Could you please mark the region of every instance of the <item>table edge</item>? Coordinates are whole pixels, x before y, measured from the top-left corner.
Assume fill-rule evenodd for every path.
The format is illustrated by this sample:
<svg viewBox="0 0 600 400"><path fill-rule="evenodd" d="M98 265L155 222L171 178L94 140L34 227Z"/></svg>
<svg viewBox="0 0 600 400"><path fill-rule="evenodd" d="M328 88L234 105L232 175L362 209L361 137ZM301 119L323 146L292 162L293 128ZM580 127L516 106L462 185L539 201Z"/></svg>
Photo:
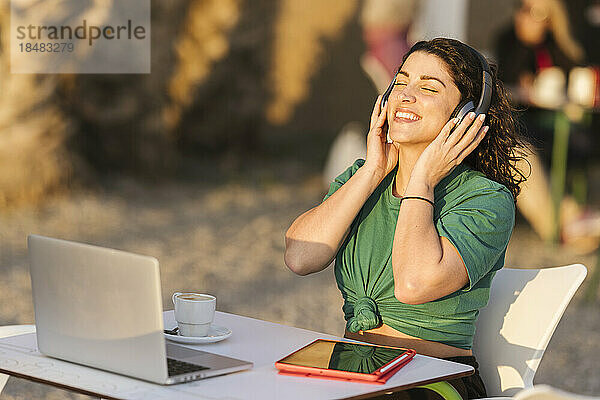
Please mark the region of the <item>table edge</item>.
<svg viewBox="0 0 600 400"><path fill-rule="evenodd" d="M73 386L66 385L62 384L52 381L8 370L0 368L0 373L4 374L29 381L45 384L64 390L66 390L89 396L96 397L100 397L101 399L112 400L123 400L122 398L118 398L109 396L105 394L98 393L90 391Z"/></svg>
<svg viewBox="0 0 600 400"><path fill-rule="evenodd" d="M382 395L389 392L396 392L438 382L451 380L473 375L475 371L474 369L471 370L446 376L441 379L435 378L400 386L390 387L377 391L355 396L343 398L345 400L359 400L371 398L378 395ZM67 390L81 394L94 397L99 397L106 400L123 400L123 398L114 397L103 394L90 391L73 386L66 385L20 373L0 368L0 373L26 380L49 385L63 390Z"/></svg>

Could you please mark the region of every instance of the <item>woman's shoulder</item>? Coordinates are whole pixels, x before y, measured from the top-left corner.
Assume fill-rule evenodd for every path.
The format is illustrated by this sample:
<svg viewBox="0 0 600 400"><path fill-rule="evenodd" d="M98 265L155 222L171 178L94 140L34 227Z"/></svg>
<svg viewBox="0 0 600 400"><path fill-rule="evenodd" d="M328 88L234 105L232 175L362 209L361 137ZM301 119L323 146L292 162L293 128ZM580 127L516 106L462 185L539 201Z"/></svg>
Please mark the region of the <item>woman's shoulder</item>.
<svg viewBox="0 0 600 400"><path fill-rule="evenodd" d="M497 192L504 192L512 197L511 193L506 186L487 177L482 172L478 171L468 168L463 175L463 185L467 185L472 190L488 191Z"/></svg>
<svg viewBox="0 0 600 400"><path fill-rule="evenodd" d="M353 174L354 173L361 167L365 164L365 159L359 158L360 159L356 159L353 164L348 168L352 170Z"/></svg>
<svg viewBox="0 0 600 400"><path fill-rule="evenodd" d="M501 203L505 208L514 209L514 200L510 191L502 184L486 177L483 173L472 169L467 166L461 166L459 165L446 181L441 182L442 186L436 187L436 196L445 199L447 203L457 204L468 200L470 201L479 200L486 202Z"/></svg>
<svg viewBox="0 0 600 400"><path fill-rule="evenodd" d="M358 170L358 169L364 165L365 161L364 159L357 159L356 161L334 179L330 184L328 192L325 196L323 200L324 201L329 197L350 179Z"/></svg>

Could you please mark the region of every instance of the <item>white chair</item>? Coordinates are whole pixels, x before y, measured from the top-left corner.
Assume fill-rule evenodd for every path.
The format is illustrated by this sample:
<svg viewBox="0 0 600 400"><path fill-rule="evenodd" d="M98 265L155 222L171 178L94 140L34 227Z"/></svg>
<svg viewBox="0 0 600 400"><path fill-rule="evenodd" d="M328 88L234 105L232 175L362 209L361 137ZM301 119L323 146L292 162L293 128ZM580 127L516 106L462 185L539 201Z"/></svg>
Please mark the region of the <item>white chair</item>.
<svg viewBox="0 0 600 400"><path fill-rule="evenodd" d="M10 326L4 326L0 327L0 338L2 338L35 332L35 325L12 325ZM7 382L8 376L4 374L0 374L0 395Z"/></svg>
<svg viewBox="0 0 600 400"><path fill-rule="evenodd" d="M596 397L579 395L559 390L548 385L535 385L534 387L525 389L517 393L513 398L515 400L600 400L600 397Z"/></svg>
<svg viewBox="0 0 600 400"><path fill-rule="evenodd" d="M512 396L521 389L533 387L533 378L550 339L568 304L587 274L587 268L579 263L567 266L541 269L522 269L504 268L498 271L492 282L489 304L481 310L476 326L473 349L479 364L479 371L490 396Z"/></svg>

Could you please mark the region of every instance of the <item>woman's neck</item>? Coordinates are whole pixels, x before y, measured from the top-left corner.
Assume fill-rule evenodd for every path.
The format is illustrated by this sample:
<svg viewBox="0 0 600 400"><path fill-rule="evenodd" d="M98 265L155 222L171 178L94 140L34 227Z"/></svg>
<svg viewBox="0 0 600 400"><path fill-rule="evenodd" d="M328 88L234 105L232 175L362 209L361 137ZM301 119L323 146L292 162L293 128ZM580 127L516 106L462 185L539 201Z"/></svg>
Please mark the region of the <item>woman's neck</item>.
<svg viewBox="0 0 600 400"><path fill-rule="evenodd" d="M411 145L408 146L403 144L398 147L398 167L395 178L395 182L391 193L396 197L402 197L409 182L413 168L423 151L427 147L428 143L423 144Z"/></svg>

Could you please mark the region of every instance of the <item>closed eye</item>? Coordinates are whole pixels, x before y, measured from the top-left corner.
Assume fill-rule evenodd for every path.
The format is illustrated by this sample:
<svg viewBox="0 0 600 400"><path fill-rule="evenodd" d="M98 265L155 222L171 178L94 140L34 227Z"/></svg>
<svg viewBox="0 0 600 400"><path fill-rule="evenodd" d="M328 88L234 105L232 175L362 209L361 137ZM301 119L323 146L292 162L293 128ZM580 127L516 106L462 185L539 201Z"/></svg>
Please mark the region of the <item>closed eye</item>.
<svg viewBox="0 0 600 400"><path fill-rule="evenodd" d="M420 88L425 91L427 91L433 93L438 93L438 90L434 89L435 88L425 87ZM408 83L400 82L396 82L395 81L394 86L406 86L407 84Z"/></svg>

